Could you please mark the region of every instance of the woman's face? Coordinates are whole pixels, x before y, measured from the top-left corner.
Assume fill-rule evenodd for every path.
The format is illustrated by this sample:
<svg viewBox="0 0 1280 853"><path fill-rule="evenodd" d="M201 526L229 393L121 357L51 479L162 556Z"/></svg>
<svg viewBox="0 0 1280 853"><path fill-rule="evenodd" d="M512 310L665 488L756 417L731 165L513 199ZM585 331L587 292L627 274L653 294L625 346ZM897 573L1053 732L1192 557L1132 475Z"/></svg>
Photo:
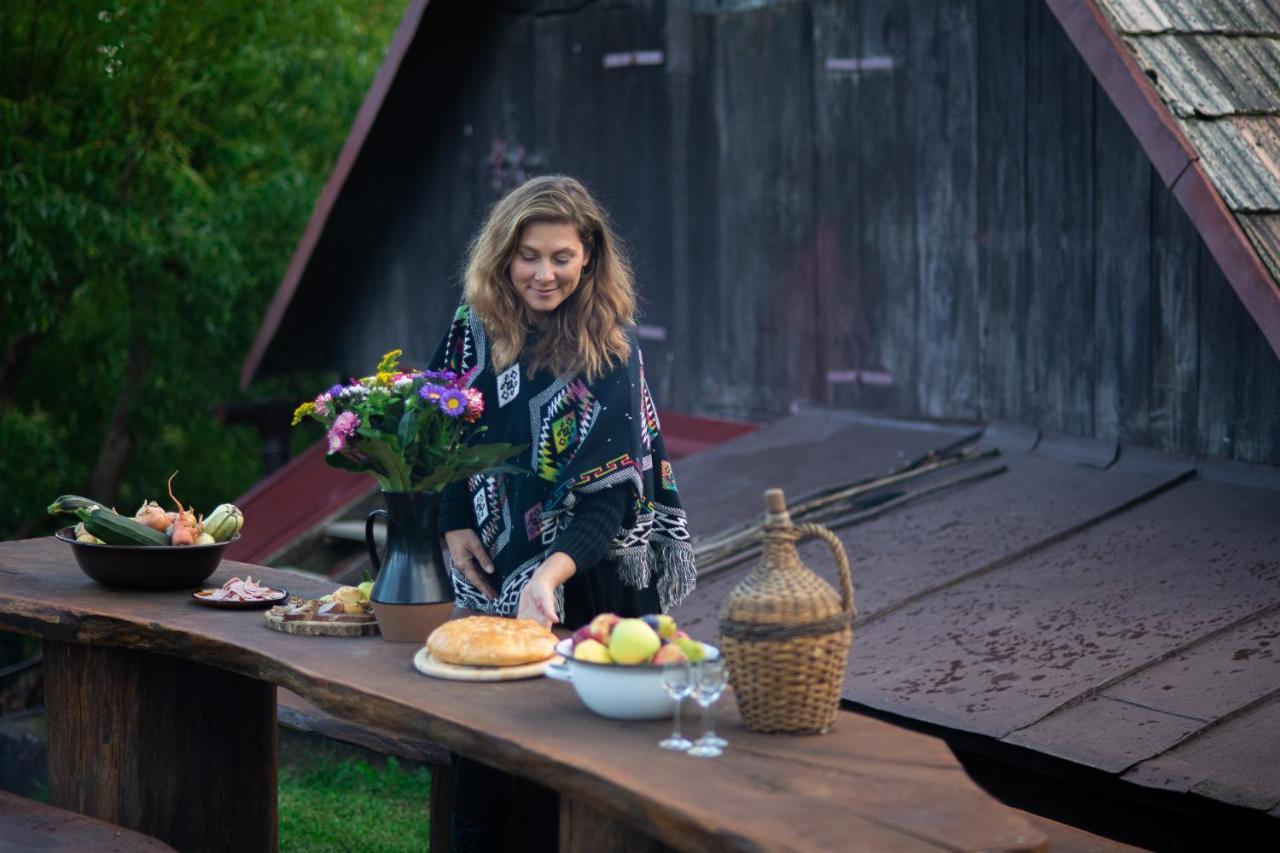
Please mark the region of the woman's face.
<svg viewBox="0 0 1280 853"><path fill-rule="evenodd" d="M588 260L585 249L575 227L569 224L533 223L523 227L509 271L511 282L530 310L539 313L548 313L559 307L578 286L583 268Z"/></svg>

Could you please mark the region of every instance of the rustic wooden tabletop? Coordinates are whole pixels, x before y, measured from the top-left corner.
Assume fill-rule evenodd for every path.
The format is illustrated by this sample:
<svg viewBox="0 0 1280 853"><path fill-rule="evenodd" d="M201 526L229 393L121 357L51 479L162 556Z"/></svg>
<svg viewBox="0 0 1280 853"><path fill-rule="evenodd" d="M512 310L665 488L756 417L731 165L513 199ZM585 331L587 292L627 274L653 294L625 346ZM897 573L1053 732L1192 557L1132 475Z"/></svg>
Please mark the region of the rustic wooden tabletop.
<svg viewBox="0 0 1280 853"><path fill-rule="evenodd" d="M146 832L186 850L233 842L264 850L274 848L274 686L285 686L342 719L434 741L453 751L550 785L562 793L562 815L596 831L643 833L655 844L690 849L1036 850L1047 846L1044 833L973 785L943 741L843 711L833 732L823 736L769 736L743 730L731 698L720 703L718 730L732 743L721 758L700 760L656 748L670 722L626 723L593 716L569 686L546 679L500 683L458 683L425 678L411 667L416 646L365 638L296 637L267 630L260 611L221 611L197 606L186 591L145 593L106 589L79 572L67 545L48 538L0 543L0 626L45 639L50 741L51 793L55 804ZM322 579L240 563L224 563L207 585L246 575L304 596L332 590ZM589 844L586 830L563 835L571 848ZM118 766L109 774L94 772L108 752ZM230 822L246 827L238 837L221 831ZM155 816L163 804L174 812L170 818Z"/></svg>

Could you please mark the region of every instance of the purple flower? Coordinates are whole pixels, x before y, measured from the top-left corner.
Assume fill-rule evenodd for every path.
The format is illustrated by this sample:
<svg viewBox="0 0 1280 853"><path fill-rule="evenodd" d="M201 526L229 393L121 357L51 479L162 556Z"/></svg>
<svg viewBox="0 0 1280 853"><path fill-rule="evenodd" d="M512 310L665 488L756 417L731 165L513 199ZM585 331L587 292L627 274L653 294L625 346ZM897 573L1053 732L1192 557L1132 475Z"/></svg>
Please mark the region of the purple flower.
<svg viewBox="0 0 1280 853"><path fill-rule="evenodd" d="M454 371L448 370L442 371L427 371L422 374L424 378L430 381L435 382L452 383L457 379L457 375Z"/></svg>
<svg viewBox="0 0 1280 853"><path fill-rule="evenodd" d="M359 426L359 418L355 413L347 411L337 416L327 435L330 454L346 449L349 438L355 433Z"/></svg>
<svg viewBox="0 0 1280 853"><path fill-rule="evenodd" d="M431 383L427 383L420 388L419 393L423 400L433 403L438 403L447 389L443 386Z"/></svg>
<svg viewBox="0 0 1280 853"><path fill-rule="evenodd" d="M331 398L336 398L344 391L345 385L339 383L332 386L325 394Z"/></svg>
<svg viewBox="0 0 1280 853"><path fill-rule="evenodd" d="M441 395L438 405L441 411L450 416L455 417L461 416L466 412L469 401L465 393L455 389L448 389Z"/></svg>

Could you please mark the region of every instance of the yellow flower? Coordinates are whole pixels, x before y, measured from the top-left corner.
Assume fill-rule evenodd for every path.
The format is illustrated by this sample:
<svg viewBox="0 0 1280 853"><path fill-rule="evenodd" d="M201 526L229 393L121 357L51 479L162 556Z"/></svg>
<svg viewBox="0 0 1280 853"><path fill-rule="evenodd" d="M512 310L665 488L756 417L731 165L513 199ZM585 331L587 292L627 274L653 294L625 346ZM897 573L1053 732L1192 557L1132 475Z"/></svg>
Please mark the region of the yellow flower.
<svg viewBox="0 0 1280 853"><path fill-rule="evenodd" d="M295 410L292 421L292 426L298 425L305 417L314 413L315 409L315 405L313 401L309 401L301 404Z"/></svg>
<svg viewBox="0 0 1280 853"><path fill-rule="evenodd" d="M402 349L394 349L384 354L378 364L376 369L380 379L383 374L390 374L396 372L399 359L402 354Z"/></svg>
<svg viewBox="0 0 1280 853"><path fill-rule="evenodd" d="M390 386L393 379L394 373L389 371L379 371L375 378L375 384L383 386Z"/></svg>

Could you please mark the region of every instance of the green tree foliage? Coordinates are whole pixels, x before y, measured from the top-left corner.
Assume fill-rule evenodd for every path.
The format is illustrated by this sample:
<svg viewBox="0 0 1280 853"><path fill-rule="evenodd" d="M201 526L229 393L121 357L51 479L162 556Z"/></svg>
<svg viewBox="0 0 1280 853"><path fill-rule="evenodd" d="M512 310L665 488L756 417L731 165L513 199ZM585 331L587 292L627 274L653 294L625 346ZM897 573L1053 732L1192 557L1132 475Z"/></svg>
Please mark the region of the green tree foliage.
<svg viewBox="0 0 1280 853"><path fill-rule="evenodd" d="M145 496L161 498L167 475L180 468L176 492L199 509L236 497L260 474L258 437L251 427L221 427L212 407L236 396L241 363L397 25L404 3L373 0L238 0L105 2L9 0L0 5L0 500L0 538L48 531L41 509L57 493L99 490L94 496L130 508Z"/></svg>

